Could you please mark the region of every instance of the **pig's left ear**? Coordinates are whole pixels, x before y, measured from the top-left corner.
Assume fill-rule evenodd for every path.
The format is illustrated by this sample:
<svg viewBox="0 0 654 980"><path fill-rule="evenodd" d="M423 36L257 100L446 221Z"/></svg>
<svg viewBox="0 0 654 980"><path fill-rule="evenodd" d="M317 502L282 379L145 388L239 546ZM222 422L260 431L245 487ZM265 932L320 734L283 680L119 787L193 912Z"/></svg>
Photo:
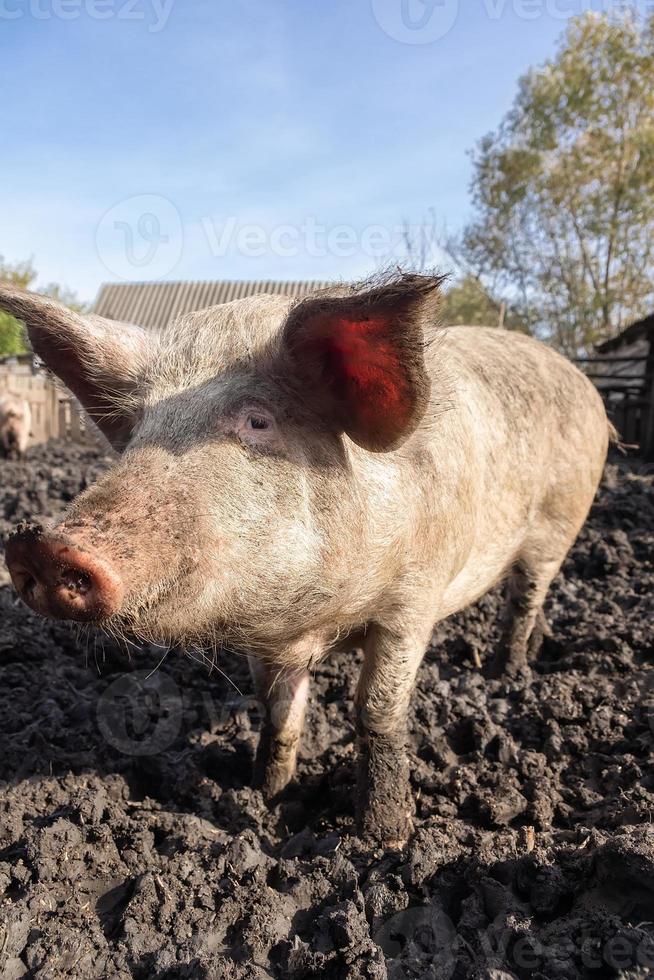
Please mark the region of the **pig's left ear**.
<svg viewBox="0 0 654 980"><path fill-rule="evenodd" d="M293 362L293 373L300 376L303 395L324 418L333 422L357 444L370 451L381 452L398 448L416 429L424 415L430 397L430 381L425 364L423 323L431 317L442 278L403 274L378 286L347 296L315 296L301 302L292 310L284 329L284 342Z"/></svg>
<svg viewBox="0 0 654 980"><path fill-rule="evenodd" d="M111 444L120 451L128 441L133 421L129 410L130 398L136 386L146 354L148 339L147 333L135 325L119 323L93 315L80 315L48 297L23 290L9 283L0 282L0 308L25 323L32 349L75 395Z"/></svg>

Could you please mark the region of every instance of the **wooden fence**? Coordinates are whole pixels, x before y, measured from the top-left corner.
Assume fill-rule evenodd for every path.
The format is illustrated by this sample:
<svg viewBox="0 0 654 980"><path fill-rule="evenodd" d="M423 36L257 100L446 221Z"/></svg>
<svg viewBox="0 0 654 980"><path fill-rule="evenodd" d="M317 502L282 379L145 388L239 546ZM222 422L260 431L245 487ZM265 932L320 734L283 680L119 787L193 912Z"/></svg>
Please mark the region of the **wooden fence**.
<svg viewBox="0 0 654 980"><path fill-rule="evenodd" d="M654 366L650 355L632 355L605 355L581 358L576 361L597 387L605 403L609 417L616 427L622 442L635 448L648 459L654 459Z"/></svg>
<svg viewBox="0 0 654 980"><path fill-rule="evenodd" d="M578 358L577 363L598 388L605 402L609 416L616 426L623 442L637 446L646 457L654 460L654 364L649 356L604 356ZM34 368L30 358L18 361L0 362L0 392L10 391L25 398L30 406L32 419L30 444L40 444L53 438L98 444L102 439L74 396L43 371Z"/></svg>
<svg viewBox="0 0 654 980"><path fill-rule="evenodd" d="M98 435L76 399L65 389L59 386L44 372L34 369L30 363L6 363L0 363L0 393L10 391L22 397L29 403L31 411L31 432L30 445L42 443L52 438L65 439L81 442L98 442Z"/></svg>

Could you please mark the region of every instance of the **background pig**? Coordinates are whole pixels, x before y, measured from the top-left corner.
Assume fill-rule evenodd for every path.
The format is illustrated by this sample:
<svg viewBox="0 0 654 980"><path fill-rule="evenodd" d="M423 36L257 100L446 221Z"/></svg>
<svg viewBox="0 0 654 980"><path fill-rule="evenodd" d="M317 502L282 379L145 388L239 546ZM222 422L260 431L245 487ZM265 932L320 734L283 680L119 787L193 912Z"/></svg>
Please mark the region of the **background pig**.
<svg viewBox="0 0 654 980"><path fill-rule="evenodd" d="M363 647L364 659L356 700L360 753L358 809L360 832L391 845L404 841L412 826L404 726L413 682L435 622L477 599L504 575L509 581L508 623L499 661L514 673L536 654L545 627L541 609L548 588L589 510L605 461L609 430L601 400L590 382L569 362L531 338L490 328L436 328L439 279L401 274L363 286L324 291L297 302L263 295L192 314L155 337L136 327L77 315L50 300L0 285L0 307L25 320L34 349L74 392L122 456L111 472L74 502L62 523L52 530L21 528L7 544L7 562L16 588L28 605L45 615L92 622L169 643L234 646L249 652L254 682L269 707L257 757L257 777L267 798L275 797L292 777L311 667L337 643Z"/></svg>
<svg viewBox="0 0 654 980"><path fill-rule="evenodd" d="M0 446L5 457L22 457L26 450L29 438L31 425L31 411L28 402L18 395L10 392L0 393Z"/></svg>

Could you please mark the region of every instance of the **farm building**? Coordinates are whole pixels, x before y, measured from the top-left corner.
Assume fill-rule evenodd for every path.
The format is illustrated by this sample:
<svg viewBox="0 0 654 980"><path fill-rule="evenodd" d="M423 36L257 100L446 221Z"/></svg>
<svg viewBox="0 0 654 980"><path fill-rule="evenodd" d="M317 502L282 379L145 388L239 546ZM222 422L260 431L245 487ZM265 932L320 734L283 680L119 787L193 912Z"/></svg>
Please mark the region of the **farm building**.
<svg viewBox="0 0 654 980"><path fill-rule="evenodd" d="M176 282L113 283L102 285L94 307L94 312L107 318L135 323L148 328L163 328L176 316L261 293L270 293L278 295L299 296L329 284L316 281L224 281Z"/></svg>
<svg viewBox="0 0 654 980"><path fill-rule="evenodd" d="M601 393L611 419L616 426L623 442L638 447L647 459L654 459L654 314L632 324L617 336L597 346L594 356L580 359L580 363Z"/></svg>

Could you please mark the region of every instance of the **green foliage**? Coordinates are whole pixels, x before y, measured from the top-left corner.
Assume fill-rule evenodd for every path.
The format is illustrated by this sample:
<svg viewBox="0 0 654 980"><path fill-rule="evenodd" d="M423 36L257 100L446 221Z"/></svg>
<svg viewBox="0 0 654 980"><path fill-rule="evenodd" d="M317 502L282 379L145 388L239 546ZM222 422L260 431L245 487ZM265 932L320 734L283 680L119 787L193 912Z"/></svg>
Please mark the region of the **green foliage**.
<svg viewBox="0 0 654 980"><path fill-rule="evenodd" d="M0 311L0 356L6 356L26 353L27 349L24 330L21 324L8 314ZM36 273L30 261L9 265L0 255L0 279L11 282L24 288L28 288L36 278Z"/></svg>
<svg viewBox="0 0 654 980"><path fill-rule="evenodd" d="M442 321L444 325L465 325L502 326L513 329L522 329L522 324L512 309L507 309L506 304L494 298L479 279L469 272L447 289L444 295L442 311Z"/></svg>
<svg viewBox="0 0 654 980"><path fill-rule="evenodd" d="M476 213L462 240L467 263L497 290L514 297L515 309L527 329L549 339L572 355L617 332L629 322L651 311L654 303L654 17L644 24L634 14L615 18L589 13L571 22L556 57L521 80L515 103L497 131L482 138L474 153L473 200Z"/></svg>
<svg viewBox="0 0 654 980"><path fill-rule="evenodd" d="M0 311L0 357L24 354L28 352L28 348L24 329L21 323L8 314ZM29 288L33 286L37 273L30 260L13 264L7 263L0 255L0 280L8 281L24 288ZM73 292L56 284L50 284L37 292L51 296L71 308L83 313L86 308L85 304L80 303Z"/></svg>

